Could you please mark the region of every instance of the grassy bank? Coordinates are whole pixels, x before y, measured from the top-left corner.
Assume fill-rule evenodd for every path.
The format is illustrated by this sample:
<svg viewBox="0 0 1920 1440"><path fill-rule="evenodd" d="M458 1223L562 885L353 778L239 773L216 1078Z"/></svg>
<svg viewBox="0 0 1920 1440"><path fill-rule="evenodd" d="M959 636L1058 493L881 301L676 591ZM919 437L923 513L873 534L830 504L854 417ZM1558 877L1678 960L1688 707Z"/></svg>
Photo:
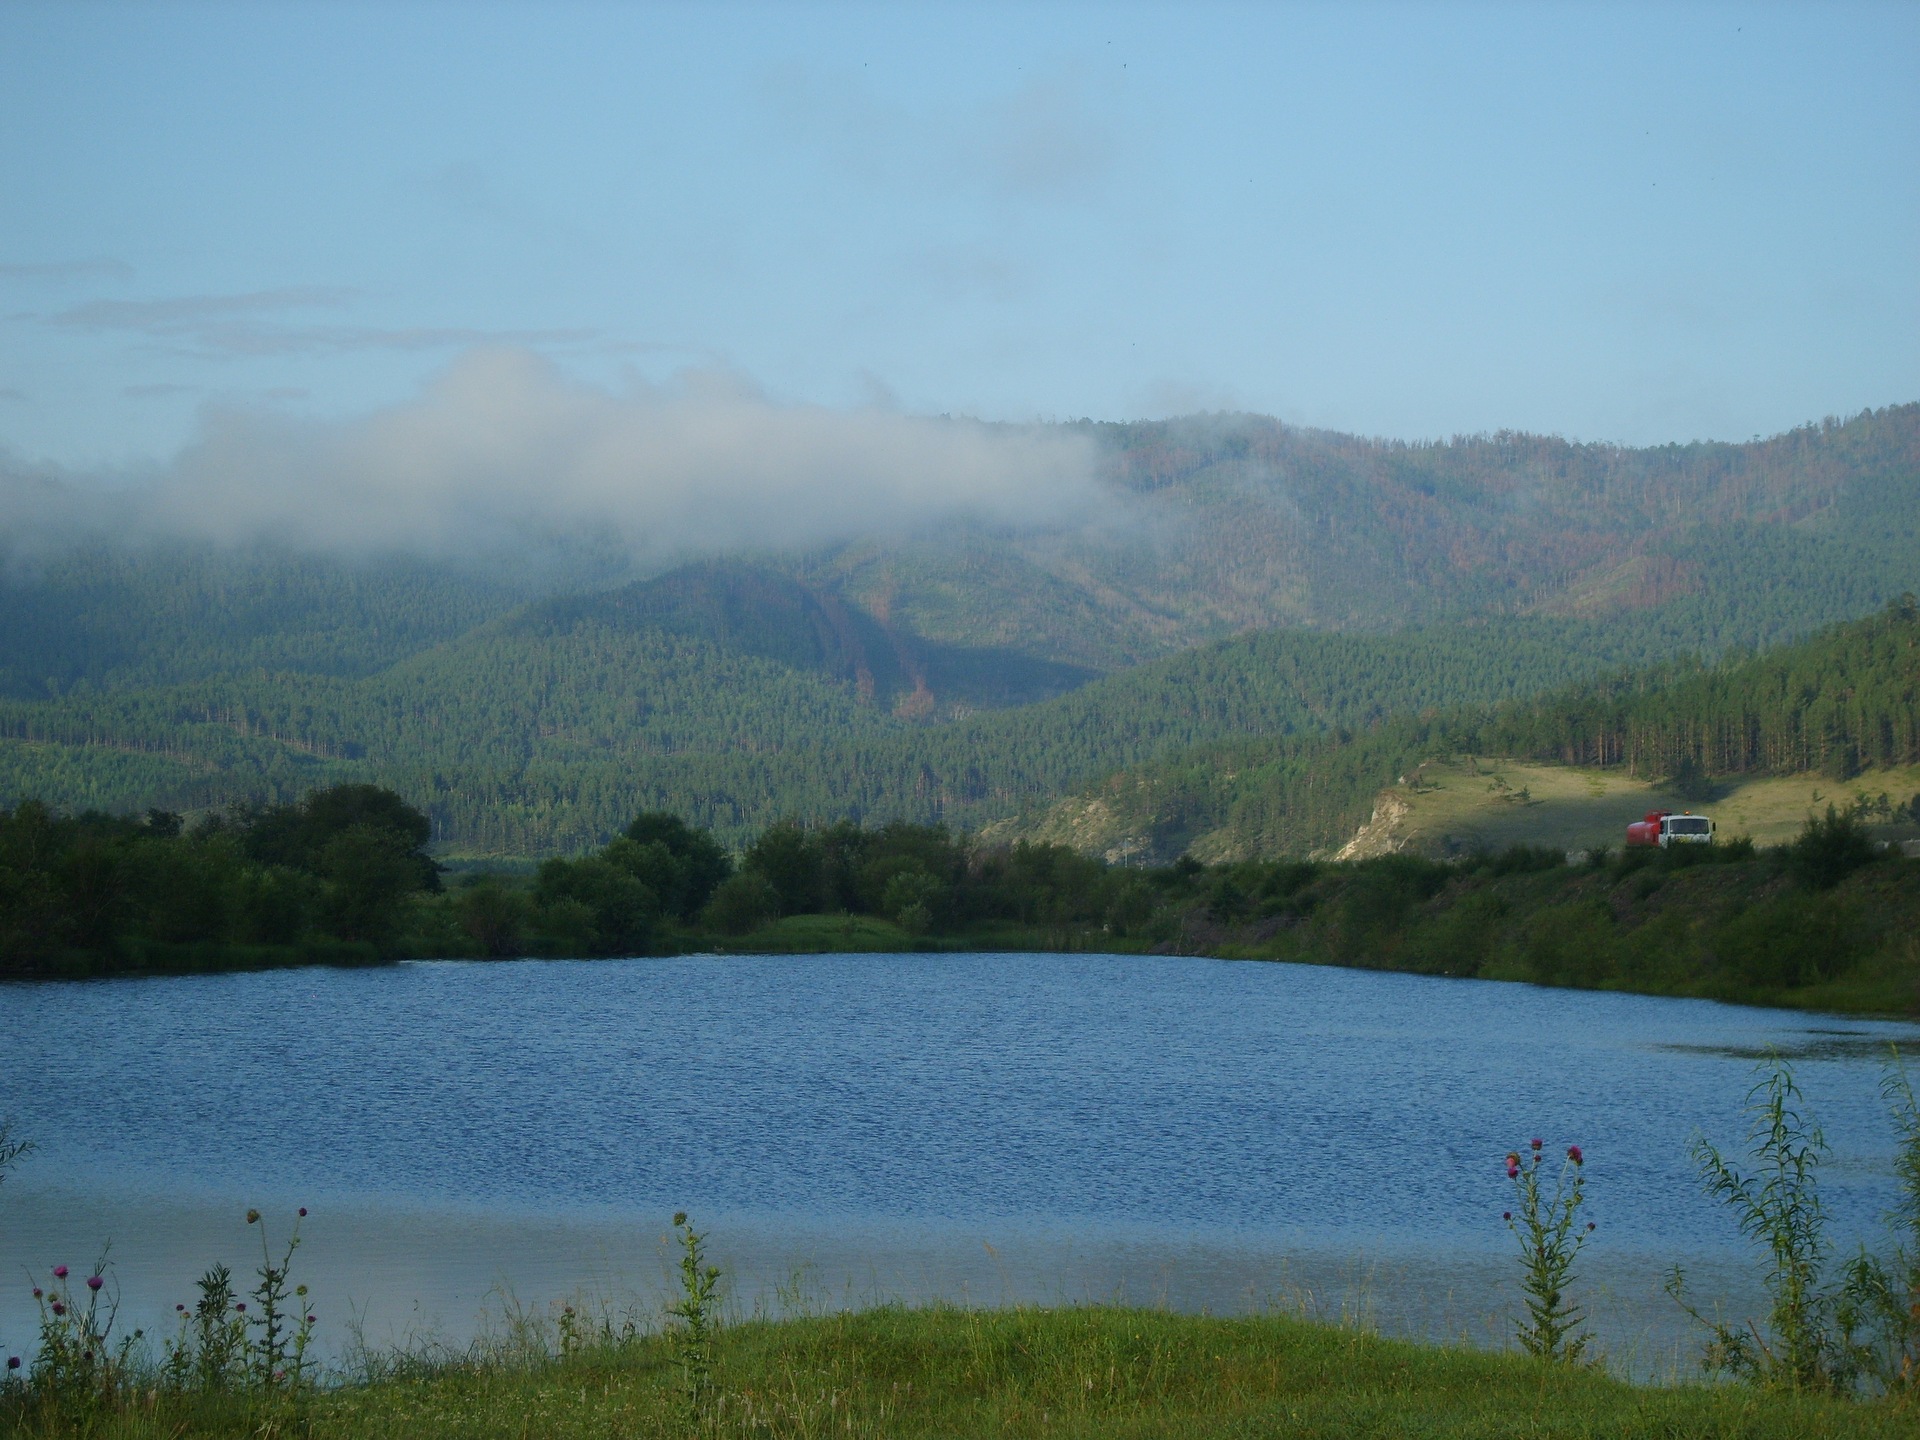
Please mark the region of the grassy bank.
<svg viewBox="0 0 1920 1440"><path fill-rule="evenodd" d="M888 1309L736 1326L717 1336L710 1401L697 1423L688 1416L668 1340L653 1336L578 1346L564 1359L503 1350L451 1363L399 1367L400 1373L294 1399L148 1396L121 1413L82 1418L4 1411L7 1434L118 1436L504 1437L791 1436L1189 1436L1868 1437L1913 1435L1920 1416L1888 1404L1805 1399L1732 1387L1629 1385L1593 1370L1544 1365L1519 1356L1394 1342L1367 1333L1275 1317L1225 1319L1108 1308L986 1310Z"/></svg>
<svg viewBox="0 0 1920 1440"><path fill-rule="evenodd" d="M1742 857L1706 851L1640 851L1569 866L1558 853L1517 850L1467 863L1443 864L1400 855L1346 865L1233 867L1219 880L1212 905L1189 912L1174 947L1184 952L1297 961L1861 1014L1912 1015L1920 1006L1920 861L1890 858L1862 865L1824 886L1797 875L1785 850Z"/></svg>

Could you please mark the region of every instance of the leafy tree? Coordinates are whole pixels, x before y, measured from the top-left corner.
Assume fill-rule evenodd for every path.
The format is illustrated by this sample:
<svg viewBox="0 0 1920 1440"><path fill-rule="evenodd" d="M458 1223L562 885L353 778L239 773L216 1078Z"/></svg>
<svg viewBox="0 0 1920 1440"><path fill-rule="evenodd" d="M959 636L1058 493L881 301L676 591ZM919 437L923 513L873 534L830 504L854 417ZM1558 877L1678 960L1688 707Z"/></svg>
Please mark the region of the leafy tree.
<svg viewBox="0 0 1920 1440"><path fill-rule="evenodd" d="M314 858L313 868L326 882L321 903L323 916L332 932L348 940L369 943L384 951L392 946L404 918L407 896L421 886L417 856L393 830L359 823L335 833Z"/></svg>
<svg viewBox="0 0 1920 1440"><path fill-rule="evenodd" d="M662 874L660 884L644 873L639 876L654 886L675 914L690 920L707 902L716 887L733 872L732 858L717 844L708 832L693 828L675 814L655 811L641 814L627 827L624 838L638 846L659 845L678 867L669 889Z"/></svg>
<svg viewBox="0 0 1920 1440"><path fill-rule="evenodd" d="M389 849L404 859L412 881L408 888L437 891L440 887L438 866L424 852L432 834L431 820L392 791L372 784L348 783L315 790L297 804L244 808L235 817L248 857L260 862L325 873L324 853L339 838L354 830L382 835Z"/></svg>
<svg viewBox="0 0 1920 1440"><path fill-rule="evenodd" d="M821 856L819 848L803 827L791 820L770 825L747 850L741 867L760 875L773 890L781 916L809 913L817 909L821 893Z"/></svg>
<svg viewBox="0 0 1920 1440"><path fill-rule="evenodd" d="M911 933L923 933L933 926L936 914L943 906L946 888L941 881L923 871L915 869L896 872L887 883L880 907L883 913L894 920Z"/></svg>
<svg viewBox="0 0 1920 1440"><path fill-rule="evenodd" d="M533 894L542 912L567 902L583 907L590 920L589 942L592 954L644 954L651 946L656 925L662 913L659 897L636 877L605 858L594 856L575 861L553 860L541 865Z"/></svg>

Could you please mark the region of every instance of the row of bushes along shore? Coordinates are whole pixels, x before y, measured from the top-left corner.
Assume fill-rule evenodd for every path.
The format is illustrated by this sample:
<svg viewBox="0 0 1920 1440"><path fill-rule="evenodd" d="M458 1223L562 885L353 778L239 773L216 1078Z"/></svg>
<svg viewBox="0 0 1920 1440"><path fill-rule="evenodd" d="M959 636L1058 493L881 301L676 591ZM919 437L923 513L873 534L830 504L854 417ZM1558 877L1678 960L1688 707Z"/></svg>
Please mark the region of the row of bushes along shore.
<svg viewBox="0 0 1920 1440"><path fill-rule="evenodd" d="M446 958L639 956L705 951L954 950L1094 950L1289 960L1867 1013L1920 1013L1920 862L1877 848L1855 815L1829 810L1789 845L1761 851L1746 843L1592 854L1573 864L1562 852L1524 847L1442 861L1402 854L1355 862L1257 861L1206 867L1189 859L1155 868L1110 865L1053 844L990 845L931 826L771 826L737 859L673 815L645 814L602 850L521 873L472 873L448 881L427 853L428 821L398 796L371 786L339 786L286 806L238 808L185 827L176 815L59 817L30 801L0 815L0 976L50 978Z"/></svg>

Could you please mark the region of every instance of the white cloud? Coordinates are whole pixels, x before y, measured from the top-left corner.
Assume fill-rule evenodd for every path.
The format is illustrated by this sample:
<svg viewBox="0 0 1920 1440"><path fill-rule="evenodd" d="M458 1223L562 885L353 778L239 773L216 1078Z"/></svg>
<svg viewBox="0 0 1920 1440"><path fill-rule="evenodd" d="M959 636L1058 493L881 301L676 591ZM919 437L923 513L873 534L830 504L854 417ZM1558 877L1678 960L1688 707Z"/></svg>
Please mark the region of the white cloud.
<svg viewBox="0 0 1920 1440"><path fill-rule="evenodd" d="M412 402L349 423L298 419L264 408L209 408L197 439L154 482L107 487L16 469L0 474L0 522L13 534L105 524L126 537L169 535L238 543L265 540L330 551L405 550L434 555L480 554L577 534L616 540L638 555L811 545L850 535L899 531L963 513L1014 525L1044 526L1081 519L1098 498L1091 443L1059 432L906 416L880 409L849 411L777 404L726 373L689 373L664 388L637 383L618 393L573 382L527 351L494 348L469 354Z"/></svg>

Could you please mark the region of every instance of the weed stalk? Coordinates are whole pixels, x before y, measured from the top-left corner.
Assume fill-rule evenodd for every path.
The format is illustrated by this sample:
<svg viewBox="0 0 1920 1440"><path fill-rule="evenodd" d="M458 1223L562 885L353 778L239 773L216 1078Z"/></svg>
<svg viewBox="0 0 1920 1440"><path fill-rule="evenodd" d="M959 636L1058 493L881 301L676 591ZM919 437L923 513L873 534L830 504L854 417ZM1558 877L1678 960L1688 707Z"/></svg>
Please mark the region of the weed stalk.
<svg viewBox="0 0 1920 1440"><path fill-rule="evenodd" d="M1550 1195L1542 1186L1543 1140L1534 1138L1524 1158L1519 1150L1506 1155L1506 1173L1515 1190L1515 1208L1502 1216L1520 1243L1526 1316L1516 1329L1516 1337L1527 1354L1549 1362L1572 1363L1580 1360L1591 1338L1582 1328L1587 1315L1569 1297L1576 1259L1595 1226L1578 1224L1579 1209L1584 1203L1584 1156L1580 1146L1569 1146Z"/></svg>

